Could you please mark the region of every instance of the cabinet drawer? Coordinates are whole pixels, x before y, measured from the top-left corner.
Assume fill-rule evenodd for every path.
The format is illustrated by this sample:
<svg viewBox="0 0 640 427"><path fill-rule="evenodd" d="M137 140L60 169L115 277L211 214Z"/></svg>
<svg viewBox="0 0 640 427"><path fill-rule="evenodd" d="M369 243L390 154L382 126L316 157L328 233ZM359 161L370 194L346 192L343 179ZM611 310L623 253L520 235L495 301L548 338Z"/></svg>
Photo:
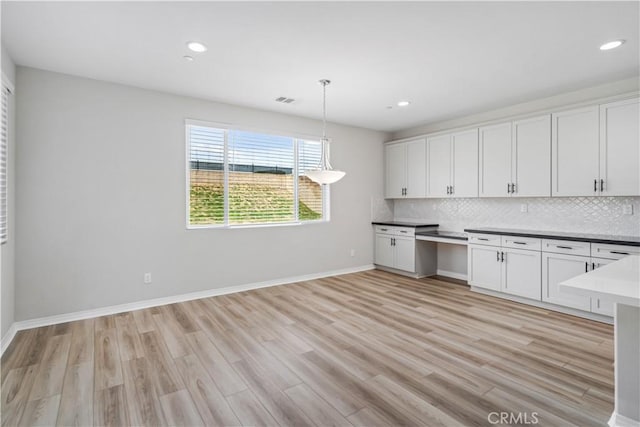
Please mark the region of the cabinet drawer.
<svg viewBox="0 0 640 427"><path fill-rule="evenodd" d="M590 248L591 244L588 242L584 242L560 240L556 240L542 239L542 251L545 252L558 253L565 254L586 256L590 256L591 252Z"/></svg>
<svg viewBox="0 0 640 427"><path fill-rule="evenodd" d="M636 254L640 254L640 247L607 244L593 243L591 246L591 256L594 257L613 259L617 260L629 255Z"/></svg>
<svg viewBox="0 0 640 427"><path fill-rule="evenodd" d="M375 232L378 234L393 234L393 230L395 228L391 226L379 225L375 225Z"/></svg>
<svg viewBox="0 0 640 427"><path fill-rule="evenodd" d="M468 234L468 243L473 244L493 246L501 246L501 235L485 234Z"/></svg>
<svg viewBox="0 0 640 427"><path fill-rule="evenodd" d="M542 246L542 240L537 238L516 237L512 236L502 236L502 246L506 248L511 248L531 250L540 251Z"/></svg>
<svg viewBox="0 0 640 427"><path fill-rule="evenodd" d="M407 227L395 227L394 234L400 236L414 237L415 235L415 228Z"/></svg>
<svg viewBox="0 0 640 427"><path fill-rule="evenodd" d="M375 225L375 232L378 234L386 234L399 236L414 237L415 235L415 228L411 227L386 226L386 225Z"/></svg>

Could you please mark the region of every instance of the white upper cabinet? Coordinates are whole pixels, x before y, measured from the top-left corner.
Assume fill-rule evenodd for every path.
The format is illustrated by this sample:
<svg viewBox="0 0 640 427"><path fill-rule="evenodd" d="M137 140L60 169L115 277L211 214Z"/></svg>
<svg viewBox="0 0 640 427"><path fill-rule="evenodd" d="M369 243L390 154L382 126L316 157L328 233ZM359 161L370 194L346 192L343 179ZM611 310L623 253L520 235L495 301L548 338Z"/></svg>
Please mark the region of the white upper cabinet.
<svg viewBox="0 0 640 427"><path fill-rule="evenodd" d="M465 131L433 137L427 139L427 157L428 161L427 174L427 197L478 197L477 179L478 175L478 136L477 129Z"/></svg>
<svg viewBox="0 0 640 427"><path fill-rule="evenodd" d="M480 168L479 173L480 197L537 197L550 196L551 138L551 120L549 115L543 116L490 126L480 127Z"/></svg>
<svg viewBox="0 0 640 427"><path fill-rule="evenodd" d="M462 131L436 135L390 143L385 146L385 198L519 197L640 196L640 99L635 98L584 107Z"/></svg>
<svg viewBox="0 0 640 427"><path fill-rule="evenodd" d="M555 113L552 116L552 196L592 196L598 194L599 178L599 106L593 106L584 108Z"/></svg>
<svg viewBox="0 0 640 427"><path fill-rule="evenodd" d="M640 102L638 98L600 105L600 175L599 190L603 196L635 196L640 195L640 130L639 126L640 108Z"/></svg>
<svg viewBox="0 0 640 427"><path fill-rule="evenodd" d="M385 194L385 198L402 198L404 195L404 190L406 182L406 169L405 165L406 161L406 146L403 144L390 144L385 146L386 177Z"/></svg>
<svg viewBox="0 0 640 427"><path fill-rule="evenodd" d="M416 198L425 197L426 177L426 144L425 139L418 139L409 141L389 144L385 146L385 165L386 163L385 194L385 198L404 198L409 197Z"/></svg>
<svg viewBox="0 0 640 427"><path fill-rule="evenodd" d="M427 191L427 197L448 197L451 183L451 136L447 134L430 138L427 138L427 159L428 164Z"/></svg>
<svg viewBox="0 0 640 427"><path fill-rule="evenodd" d="M478 197L478 128L466 131L452 134L451 139L451 151L452 167L451 188L450 195L457 197Z"/></svg>
<svg viewBox="0 0 640 427"><path fill-rule="evenodd" d="M514 197L549 197L551 193L551 115L545 115L529 119L514 121L512 129L513 133L512 148L512 186L510 195Z"/></svg>
<svg viewBox="0 0 640 427"><path fill-rule="evenodd" d="M416 198L425 197L426 193L426 143L424 139L420 139L418 140L410 141L406 143L407 185L406 183L405 197Z"/></svg>
<svg viewBox="0 0 640 427"><path fill-rule="evenodd" d="M479 193L480 197L509 197L512 180L511 179L511 153L512 127L511 122L501 124L482 127L479 128L479 150L480 160L479 183Z"/></svg>

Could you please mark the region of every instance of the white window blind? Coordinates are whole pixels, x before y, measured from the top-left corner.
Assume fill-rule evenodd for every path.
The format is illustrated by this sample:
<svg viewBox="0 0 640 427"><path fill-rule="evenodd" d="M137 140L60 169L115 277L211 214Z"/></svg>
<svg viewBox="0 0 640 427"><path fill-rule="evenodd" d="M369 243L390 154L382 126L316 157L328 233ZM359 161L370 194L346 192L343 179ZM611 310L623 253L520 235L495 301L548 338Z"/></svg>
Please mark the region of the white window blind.
<svg viewBox="0 0 640 427"><path fill-rule="evenodd" d="M7 185L7 167L8 145L8 98L10 93L7 87L2 86L1 91L1 121L0 144L0 244L6 243L8 238L7 231L8 204L7 201L8 196Z"/></svg>
<svg viewBox="0 0 640 427"><path fill-rule="evenodd" d="M229 169L228 181L229 213L229 224L293 222L295 218L294 187L294 139L290 138L232 130L229 133L228 165Z"/></svg>
<svg viewBox="0 0 640 427"><path fill-rule="evenodd" d="M319 221L325 219L324 208L325 189L303 175L306 170L316 168L320 162L321 148L319 141L308 141L292 137L229 129L225 129L196 125L187 125L187 141L189 153L189 191L188 224L192 226L209 226L290 223L308 221Z"/></svg>
<svg viewBox="0 0 640 427"><path fill-rule="evenodd" d="M189 139L190 161L190 223L196 225L221 225L225 223L224 193L225 181L224 176L225 154L225 130L198 126L189 126Z"/></svg>

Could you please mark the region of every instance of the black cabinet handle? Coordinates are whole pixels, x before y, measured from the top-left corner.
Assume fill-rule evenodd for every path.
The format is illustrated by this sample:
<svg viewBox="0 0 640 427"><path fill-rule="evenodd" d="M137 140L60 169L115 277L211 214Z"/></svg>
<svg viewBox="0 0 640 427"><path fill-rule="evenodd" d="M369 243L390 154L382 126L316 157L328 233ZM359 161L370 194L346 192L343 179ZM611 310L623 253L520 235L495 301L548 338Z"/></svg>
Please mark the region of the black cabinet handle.
<svg viewBox="0 0 640 427"><path fill-rule="evenodd" d="M572 250L574 249L573 247L565 246L563 246L557 245L557 248Z"/></svg>
<svg viewBox="0 0 640 427"><path fill-rule="evenodd" d="M603 192L604 190L604 179L601 179L600 182L600 192Z"/></svg>
<svg viewBox="0 0 640 427"><path fill-rule="evenodd" d="M512 183L512 194L515 194L516 190L516 184L514 183Z"/></svg>
<svg viewBox="0 0 640 427"><path fill-rule="evenodd" d="M501 262L504 262L504 252L501 252Z"/></svg>
<svg viewBox="0 0 640 427"><path fill-rule="evenodd" d="M405 233L406 235L407 231L403 230L399 231L402 233Z"/></svg>
<svg viewBox="0 0 640 427"><path fill-rule="evenodd" d="M477 240L486 241L490 240L487 238L477 238Z"/></svg>
<svg viewBox="0 0 640 427"><path fill-rule="evenodd" d="M497 261L500 262L500 253L501 252L497 251Z"/></svg>
<svg viewBox="0 0 640 427"><path fill-rule="evenodd" d="M450 194L453 195L454 193L454 186L450 186L451 192Z"/></svg>
<svg viewBox="0 0 640 427"><path fill-rule="evenodd" d="M520 245L524 245L528 244L525 242L521 242L515 241L512 243Z"/></svg>
<svg viewBox="0 0 640 427"><path fill-rule="evenodd" d="M611 254L626 255L630 255L630 253L626 252L614 251L610 251Z"/></svg>
<svg viewBox="0 0 640 427"><path fill-rule="evenodd" d="M382 231L388 231L388 229L384 228L379 229Z"/></svg>
<svg viewBox="0 0 640 427"><path fill-rule="evenodd" d="M594 179L594 190L592 191L597 192L597 179Z"/></svg>
<svg viewBox="0 0 640 427"><path fill-rule="evenodd" d="M592 270L595 270L596 266L595 267L595 263L592 263Z"/></svg>
<svg viewBox="0 0 640 427"><path fill-rule="evenodd" d="M509 194L511 192L510 189L511 188L510 183L507 183L507 193Z"/></svg>
<svg viewBox="0 0 640 427"><path fill-rule="evenodd" d="M585 272L588 272L588 264L589 266L588 262L585 262Z"/></svg>

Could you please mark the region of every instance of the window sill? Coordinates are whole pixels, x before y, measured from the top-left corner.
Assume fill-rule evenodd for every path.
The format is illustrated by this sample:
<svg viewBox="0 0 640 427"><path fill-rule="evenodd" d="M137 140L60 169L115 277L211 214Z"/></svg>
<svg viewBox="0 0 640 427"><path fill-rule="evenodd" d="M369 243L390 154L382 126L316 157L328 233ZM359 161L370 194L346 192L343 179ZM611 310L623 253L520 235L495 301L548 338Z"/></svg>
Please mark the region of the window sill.
<svg viewBox="0 0 640 427"><path fill-rule="evenodd" d="M316 220L318 221L290 222L283 223L263 224L253 224L231 225L187 225L187 230L217 229L219 230L224 229L224 230L237 229L264 228L274 228L296 226L315 225L322 224L326 224L330 222L329 220Z"/></svg>

